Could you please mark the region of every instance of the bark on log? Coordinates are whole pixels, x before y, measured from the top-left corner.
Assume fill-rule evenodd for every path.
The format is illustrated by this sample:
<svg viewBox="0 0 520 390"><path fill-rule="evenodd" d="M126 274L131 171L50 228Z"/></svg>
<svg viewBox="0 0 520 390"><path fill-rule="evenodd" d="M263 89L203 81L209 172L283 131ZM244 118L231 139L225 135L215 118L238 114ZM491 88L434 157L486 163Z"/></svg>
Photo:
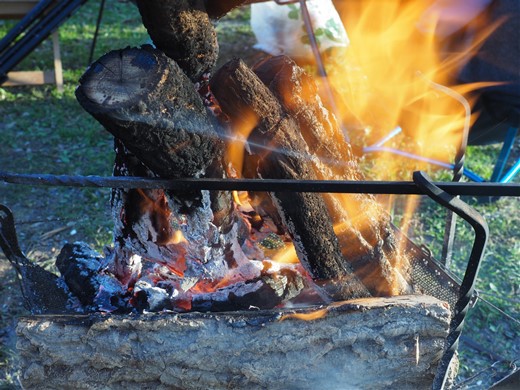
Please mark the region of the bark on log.
<svg viewBox="0 0 520 390"><path fill-rule="evenodd" d="M313 158L308 160L313 164L315 173L320 180L362 180L363 176L349 144L342 133L335 119L327 110L321 102L315 81L306 72L287 56L270 57L254 66L254 71L276 96L282 104L285 110L296 120ZM364 284L375 295L397 295L407 291L408 285L406 281L407 261L397 248L396 239L388 216L372 195L366 194L324 194L324 198L335 226L342 226L335 230L340 241L344 257L351 265Z"/></svg>
<svg viewBox="0 0 520 390"><path fill-rule="evenodd" d="M262 178L279 179L317 179L307 158L309 154L308 148L296 124L284 111L276 98L253 72L240 60L236 59L227 63L215 74L210 83L211 88L223 112L229 117L233 127L238 128L245 125L244 118L256 118L257 125L249 137L248 142L253 154L260 158L256 167L257 175ZM300 261L318 284L325 282L328 286L329 292L336 299L344 299L363 296L367 296L368 292L353 273L352 268L343 259L328 211L321 194L276 192L271 195L295 244Z"/></svg>
<svg viewBox="0 0 520 390"><path fill-rule="evenodd" d="M192 81L198 82L204 73L211 72L216 63L218 56L218 43L215 29L205 9L204 0L137 0L137 4L142 17L143 23L157 48L165 52L167 56L175 60Z"/></svg>
<svg viewBox="0 0 520 390"><path fill-rule="evenodd" d="M179 315L101 316L54 317L48 316L20 318L17 329L22 384L25 389L96 389L100 388L123 389L279 389L296 388L423 389L430 388L448 334L450 311L444 303L427 296L403 296L354 301L323 310L328 313L322 318L311 321L303 321L280 311L263 311L211 314L187 313Z"/></svg>

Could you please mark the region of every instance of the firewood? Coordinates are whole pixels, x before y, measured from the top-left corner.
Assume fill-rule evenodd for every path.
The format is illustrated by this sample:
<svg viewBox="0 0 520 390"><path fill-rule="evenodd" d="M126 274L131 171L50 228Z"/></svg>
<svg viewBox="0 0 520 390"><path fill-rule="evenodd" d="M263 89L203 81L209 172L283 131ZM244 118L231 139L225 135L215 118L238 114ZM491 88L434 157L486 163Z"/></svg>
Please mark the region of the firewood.
<svg viewBox="0 0 520 390"><path fill-rule="evenodd" d="M255 65L254 71L282 103L283 107L296 121L313 157L310 161L313 165L315 173L320 180L362 180L363 176L349 144L342 133L335 119L322 104L315 80L287 56L278 56L266 59ZM324 194L324 198L334 223L341 245L343 254L373 295L392 295L403 293L408 287L403 278L396 274L400 272L399 267L406 267L406 260L397 250L396 240L388 215L371 194Z"/></svg>
<svg viewBox="0 0 520 390"><path fill-rule="evenodd" d="M400 297L365 299L324 307L312 314L306 309L232 312L222 313L149 313L136 316L116 316L110 315L23 317L19 319L17 330L21 387L29 389L91 389L108 388L116 390L163 389L374 389L430 389L446 343L451 314L445 303L426 295ZM301 320L314 318L321 313L323 317L310 321Z"/></svg>
<svg viewBox="0 0 520 390"><path fill-rule="evenodd" d="M192 303L192 310L203 312L215 312L257 309L271 309L288 300L293 298L298 295L304 286L304 281L302 275L297 272L287 268L275 274L267 274L256 279L234 284L211 293L201 294L194 296Z"/></svg>
<svg viewBox="0 0 520 390"><path fill-rule="evenodd" d="M201 177L209 169L214 170L220 161L223 146L214 127L212 116L204 106L193 85L176 63L159 51L147 45L140 49L132 48L110 52L94 63L81 78L76 94L78 101L90 113L130 151L156 175L165 178ZM192 200L196 200L196 196L186 196Z"/></svg>
<svg viewBox="0 0 520 390"><path fill-rule="evenodd" d="M130 48L110 52L94 63L81 78L76 94L79 103L110 132L124 143L125 147L156 174L164 178L198 177L222 154L222 145L212 123L210 115L193 85L176 63L150 45L142 48Z"/></svg>
<svg viewBox="0 0 520 390"><path fill-rule="evenodd" d="M224 113L228 116L233 126L241 127L245 118L257 118L257 125L250 136L248 142L252 153L260 157L257 168L258 177L276 179L317 179L311 166L305 157L309 155L309 151L295 121L286 114L277 99L253 72L240 60L236 59L227 63L215 74L210 83L211 89ZM368 295L367 290L353 274L352 268L343 259L337 238L334 232L330 216L321 194L277 192L271 195L294 241L300 261L313 278L319 284L325 281L341 280L341 283L329 283L329 293L335 298L349 298Z"/></svg>
<svg viewBox="0 0 520 390"><path fill-rule="evenodd" d="M216 32L210 19L206 12L203 0L137 0L137 4L142 17L143 23L157 48L165 52L167 56L175 60L192 81L197 82L206 73L210 72L215 65L218 57L218 45Z"/></svg>
<svg viewBox="0 0 520 390"><path fill-rule="evenodd" d="M110 275L106 274L103 269L106 265L105 259L99 254L90 248L89 245L81 242L77 242L73 244L67 243L62 249L56 260L56 265L69 289L79 300L83 306L83 312L96 311L111 311L126 312L131 309L124 303L123 298L126 292L126 288L117 280Z"/></svg>
<svg viewBox="0 0 520 390"><path fill-rule="evenodd" d="M100 122L121 144L116 155L116 166L115 175L173 178L210 176L223 177L222 158L222 143L214 126L212 115L204 106L192 83L176 64L160 51L146 46L140 49L131 48L109 53L93 64L81 79L76 95L80 104ZM127 264L130 259L123 242L129 240L135 223L143 214L138 208L139 200L152 199L159 201L164 195L164 191L115 190L112 197L121 203L112 202L114 213L123 212L126 219L123 223L119 214L114 216L116 223L116 254L119 260L115 264L115 274L125 283L132 278L136 264ZM213 214L213 224L220 228L221 233L227 233L237 219L230 193L211 191L210 195ZM159 212L149 214L157 224L148 226L156 232L154 245L161 245L170 241L173 232L166 214ZM184 207L186 213L200 206L202 192L181 192L177 190L168 192L177 202L177 208ZM144 254L149 251L145 250L136 253Z"/></svg>
<svg viewBox="0 0 520 390"><path fill-rule="evenodd" d="M362 176L352 151L350 144L346 142L344 136L339 129L334 117L330 114L321 101L316 84L312 77L287 56L278 56L267 58L254 66L253 70L264 83L275 95L289 114L297 120L301 132L312 153L319 157L327 166L335 176L344 180L359 180Z"/></svg>

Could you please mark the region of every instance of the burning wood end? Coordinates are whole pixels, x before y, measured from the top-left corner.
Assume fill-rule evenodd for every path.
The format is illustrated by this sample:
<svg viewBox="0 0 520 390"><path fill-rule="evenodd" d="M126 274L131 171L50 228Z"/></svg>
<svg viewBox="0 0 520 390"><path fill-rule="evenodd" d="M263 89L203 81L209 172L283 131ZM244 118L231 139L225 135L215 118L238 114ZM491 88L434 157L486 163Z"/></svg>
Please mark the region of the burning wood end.
<svg viewBox="0 0 520 390"><path fill-rule="evenodd" d="M377 296L389 296L413 292L408 271L409 265L406 251L400 248L387 214L371 195L298 193L281 192L263 193L195 192L135 189L113 189L111 202L114 224L114 245L102 257L80 243L66 245L58 257L57 265L69 290L79 301L74 310L119 312L142 311L217 311L258 309ZM110 52L91 65L81 79L76 94L79 103L114 136L116 156L114 175L171 178L237 178L360 180L362 176L351 149L334 118L322 103L313 79L290 59L283 56L264 60L251 69L239 59L232 59L210 77L218 49L212 24L201 0L178 2L139 0L138 5L145 24L157 48L146 46ZM212 9L212 16L220 15L221 9Z"/></svg>

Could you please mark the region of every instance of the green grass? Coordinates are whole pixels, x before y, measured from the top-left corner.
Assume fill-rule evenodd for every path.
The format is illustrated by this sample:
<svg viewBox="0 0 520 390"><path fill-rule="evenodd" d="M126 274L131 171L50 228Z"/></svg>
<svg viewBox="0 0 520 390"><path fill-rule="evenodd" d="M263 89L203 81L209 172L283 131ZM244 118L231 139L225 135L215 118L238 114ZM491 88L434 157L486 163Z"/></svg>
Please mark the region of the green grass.
<svg viewBox="0 0 520 390"><path fill-rule="evenodd" d="M79 175L110 175L113 161L112 137L78 105L73 94L79 78L87 66L88 56L98 10L98 2L89 2L59 30L64 70L65 90L59 94L53 85L34 87L0 88L0 170L22 173L45 173ZM471 204L484 216L490 227L491 236L477 283L482 297L510 315L511 319L482 301L470 313L464 334L481 343L483 347L506 360L512 360L520 356L520 328L517 321L520 316L520 216L518 199L504 198L492 203L482 204L470 199ZM111 221L108 190L19 186L0 184L0 202L12 208L17 219L21 245L31 258L46 265L50 264L65 241L79 240L89 242L98 250L111 242ZM148 37L135 7L125 2L111 1L107 3L94 58L110 50L139 45L147 41ZM444 210L424 198L407 232L415 242L428 246L436 257L440 257L444 224ZM250 49L254 40L248 24L248 8L228 16L218 28L221 51L228 55L252 55ZM468 225L458 222L454 256L451 272L462 278L474 235ZM1 274L8 279L0 287L1 301L0 340L3 336L1 330L11 328L16 318L22 311L16 303L4 301L16 288L11 273ZM467 167L485 177L490 176L494 160L500 149L496 146L468 148ZM482 351L477 353L463 344L461 348L462 377L466 377L494 361ZM50 42L46 42L20 64L18 70L52 69L52 48ZM3 346L0 350L0 388L14 386L12 367L12 350ZM403 160L403 169L391 177L409 180L413 165ZM450 171L432 169L429 173L437 180L450 180ZM13 23L2 21L0 25L0 36L6 33ZM363 163L369 177L373 174L371 161L367 158ZM61 228L65 229L43 240L42 234ZM395 222L400 223L398 206L395 211ZM513 153L520 155L518 143Z"/></svg>

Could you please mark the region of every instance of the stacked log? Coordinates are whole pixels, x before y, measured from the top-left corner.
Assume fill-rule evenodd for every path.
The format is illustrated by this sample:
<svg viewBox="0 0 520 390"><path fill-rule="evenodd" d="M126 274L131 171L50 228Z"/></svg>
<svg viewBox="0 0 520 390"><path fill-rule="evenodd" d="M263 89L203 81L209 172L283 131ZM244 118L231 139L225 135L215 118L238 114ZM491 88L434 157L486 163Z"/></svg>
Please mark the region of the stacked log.
<svg viewBox="0 0 520 390"><path fill-rule="evenodd" d="M217 47L210 19L217 18L240 2L176 1L137 1L143 21L157 47L129 48L108 53L93 64L81 79L77 94L78 101L116 138L116 175L148 176L166 178L224 177L238 168L238 176L257 178L312 180L320 179L357 180L362 177L354 157L335 120L322 105L315 84L307 74L287 57L278 57L261 62L252 71L239 59L228 62L210 79L210 95L201 96L198 91L214 64ZM290 235L302 266L326 297L338 300L378 295L392 295L410 292L409 286L389 219L372 196L278 192L267 194L252 194L259 218L267 217L276 223L277 233ZM240 276L237 282L264 280L260 291L267 291L265 275L251 267L242 249L251 228L250 222L242 215L228 192L186 192L155 190L115 190L112 201L116 223L116 246L113 270L120 280L133 281L137 267L125 258L134 253L162 265L180 277L201 277L201 269L211 278L228 278L227 271ZM227 143L242 126L252 124L252 131L244 140L245 160L243 167L230 167L224 152ZM199 226L183 230L185 242L176 241L179 220ZM205 102L208 98L219 106L217 111L211 111ZM214 302L215 297L210 296L204 301ZM369 217L361 221L361 211Z"/></svg>

